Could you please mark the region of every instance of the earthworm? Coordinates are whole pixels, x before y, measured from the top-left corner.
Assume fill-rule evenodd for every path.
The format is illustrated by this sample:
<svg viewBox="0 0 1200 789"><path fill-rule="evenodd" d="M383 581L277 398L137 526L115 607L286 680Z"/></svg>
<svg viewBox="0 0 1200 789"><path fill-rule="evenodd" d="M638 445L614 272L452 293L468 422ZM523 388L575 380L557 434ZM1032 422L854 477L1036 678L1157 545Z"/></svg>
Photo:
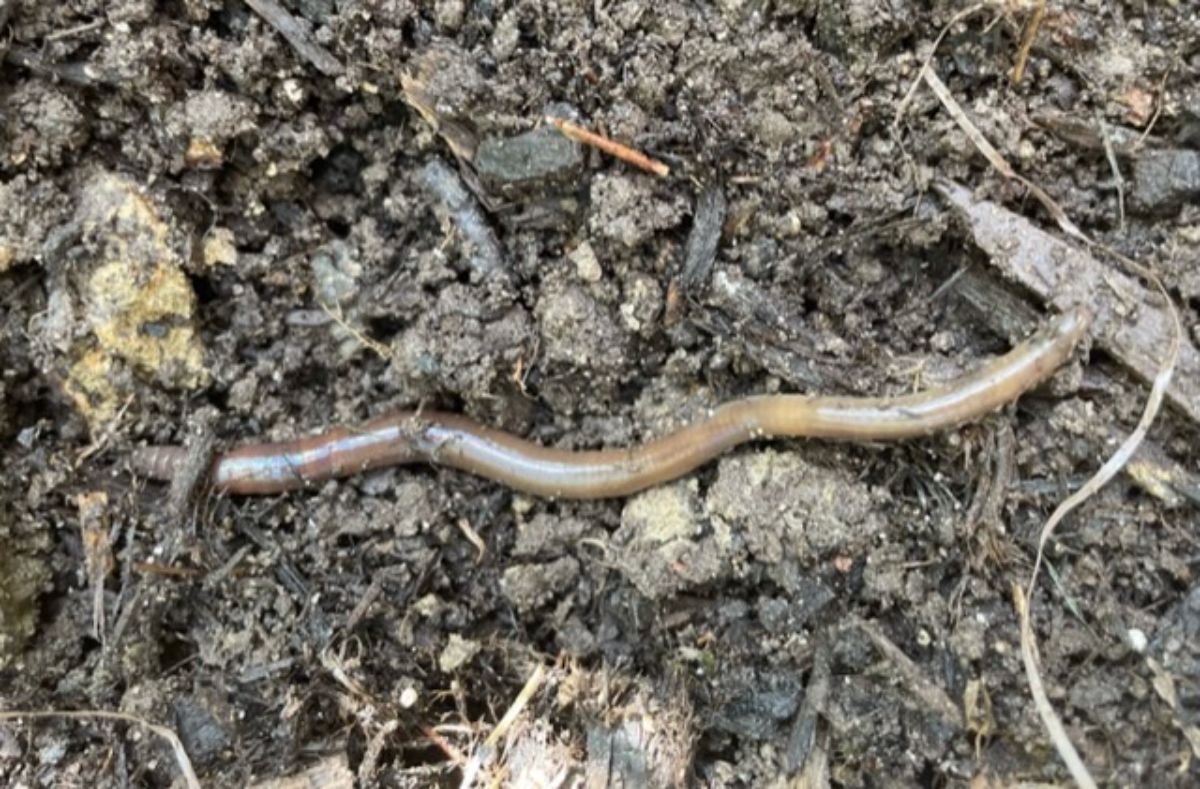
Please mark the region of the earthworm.
<svg viewBox="0 0 1200 789"><path fill-rule="evenodd" d="M1045 379L1066 360L1087 329L1091 317L1084 307L1068 311L1008 353L943 386L908 395L891 397L849 397L784 394L756 396L728 402L691 424L635 447L582 451L547 448L456 414L431 411L403 411L375 419L357 428L338 427L321 434L285 442L246 445L215 457L211 473L212 488L231 494L272 494L389 465L423 462L464 470L534 495L579 499L622 497L684 475L734 447L758 439L800 437L869 441L905 439L958 425L994 411ZM131 462L145 477L172 479L187 455L182 447L162 446L137 449Z"/></svg>

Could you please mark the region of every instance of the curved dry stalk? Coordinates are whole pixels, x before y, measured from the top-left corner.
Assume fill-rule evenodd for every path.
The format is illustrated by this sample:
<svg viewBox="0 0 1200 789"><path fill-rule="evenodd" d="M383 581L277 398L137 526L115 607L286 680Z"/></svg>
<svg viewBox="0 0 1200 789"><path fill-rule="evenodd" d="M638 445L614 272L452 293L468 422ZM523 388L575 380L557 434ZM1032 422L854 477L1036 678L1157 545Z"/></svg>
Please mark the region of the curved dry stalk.
<svg viewBox="0 0 1200 789"><path fill-rule="evenodd" d="M1094 789L1096 784L1049 701L1041 679L1036 638L1032 630L1030 609L1043 558L1045 546L1057 525L1072 511L1108 483L1132 458L1158 413L1177 364L1182 335L1182 328L1178 312L1160 280L1151 274L1154 284L1167 302L1173 321L1172 343L1166 357L1155 378L1142 415L1137 426L1093 476L1077 491L1059 504L1044 524L1040 534L1036 559L1028 584L1024 591L1018 586L1014 586L1014 604L1020 620L1020 640L1022 661L1036 708L1051 740L1077 784L1085 789Z"/></svg>
<svg viewBox="0 0 1200 789"><path fill-rule="evenodd" d="M114 720L141 725L168 742L173 752L178 766L184 780L189 789L201 789L201 784L183 745L177 734L171 729L151 722L145 719L126 713L98 710L61 711L45 710L35 711L0 711L0 720L35 719L57 718L75 720Z"/></svg>

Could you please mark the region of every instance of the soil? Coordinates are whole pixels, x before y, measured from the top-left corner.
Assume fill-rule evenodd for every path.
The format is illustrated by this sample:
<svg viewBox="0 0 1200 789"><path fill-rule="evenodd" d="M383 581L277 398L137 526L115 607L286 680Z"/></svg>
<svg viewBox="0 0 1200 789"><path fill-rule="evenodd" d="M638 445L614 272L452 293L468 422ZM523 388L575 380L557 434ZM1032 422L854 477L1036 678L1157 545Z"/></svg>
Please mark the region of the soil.
<svg viewBox="0 0 1200 789"><path fill-rule="evenodd" d="M915 2L446 0L255 0L0 0L0 540L0 705L9 710L124 712L175 731L204 786L250 785L297 775L322 785L705 786L1000 786L1069 780L1033 705L1022 664L1011 588L1028 580L1043 519L1136 425L1148 388L1111 356L1085 348L1048 384L979 423L899 445L785 441L746 446L680 480L622 500L579 502L531 498L458 471L421 466L387 469L264 499L210 496L201 484L210 449L287 438L407 407L438 406L564 449L628 445L671 430L731 397L780 391L889 395L945 380L1006 348L1046 311L1035 297L1002 281L930 185L943 177L1056 229L1023 188L994 170L918 74L925 58L983 136L1091 237L1158 271L1181 312L1187 343L1200 342L1200 19L1191 3L1049 3L1018 84L1011 77L1035 3L956 4ZM1102 785L1192 786L1200 776L1200 489L1126 474L1084 504L1051 540L1033 612L1047 694L1092 773ZM171 745L151 730L116 720L23 717L0 725L0 773L7 785L183 786ZM1197 425L1167 408L1149 433L1156 457L1186 480L1200 470ZM547 132L546 114L603 132L671 166L661 178ZM143 444L187 444L194 463L170 489L132 474L129 454ZM986 285L1018 307L1001 310L976 297Z"/></svg>

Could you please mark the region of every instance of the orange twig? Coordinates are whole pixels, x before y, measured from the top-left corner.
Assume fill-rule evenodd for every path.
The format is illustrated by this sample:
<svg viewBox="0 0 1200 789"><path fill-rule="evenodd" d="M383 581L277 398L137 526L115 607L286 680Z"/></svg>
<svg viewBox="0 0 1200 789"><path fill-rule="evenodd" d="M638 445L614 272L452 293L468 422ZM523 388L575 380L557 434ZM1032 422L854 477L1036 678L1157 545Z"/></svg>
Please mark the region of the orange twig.
<svg viewBox="0 0 1200 789"><path fill-rule="evenodd" d="M594 147L634 166L662 177L669 175L670 169L668 165L620 143L586 129L563 119L548 116L546 120L553 125L565 136L576 142Z"/></svg>

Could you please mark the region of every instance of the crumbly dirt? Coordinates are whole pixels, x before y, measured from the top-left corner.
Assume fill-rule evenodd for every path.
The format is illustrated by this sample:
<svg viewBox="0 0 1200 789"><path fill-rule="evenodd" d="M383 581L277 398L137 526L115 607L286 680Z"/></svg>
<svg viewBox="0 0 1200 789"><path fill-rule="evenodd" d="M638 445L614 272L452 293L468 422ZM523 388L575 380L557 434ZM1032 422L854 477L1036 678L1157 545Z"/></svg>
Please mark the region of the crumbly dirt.
<svg viewBox="0 0 1200 789"><path fill-rule="evenodd" d="M304 39L290 41L243 0L0 0L0 644L0 706L8 710L124 712L176 731L203 785L226 786L324 774L333 785L692 786L1000 786L1069 780L1032 703L1020 658L1012 586L1028 579L1044 517L1094 470L1138 419L1147 388L1111 358L1084 350L1045 386L979 423L899 445L788 441L750 444L675 482L613 502L544 501L453 470L415 466L380 470L274 498L218 497L138 480L127 459L140 444L216 445L289 438L410 406L453 410L561 449L629 445L666 432L736 396L787 391L891 395L949 379L1033 328L1044 305L998 278L930 186L943 177L1057 230L1022 187L997 173L918 75L925 57L983 137L1089 235L1158 271L1180 308L1187 343L1200 343L1200 20L1192 3L1048 3L1019 85L1010 79L1035 2L985 4L937 37L964 4L801 1L284 0ZM1137 475L1119 477L1067 520L1052 543L1033 614L1046 690L1101 785L1190 786L1200 780L1200 502L1198 426L1168 408L1150 433L1153 450ZM149 730L114 720L22 719L0 723L0 775L6 785L181 786L181 770L168 744ZM547 113L602 131L670 165L663 179L545 132Z"/></svg>

